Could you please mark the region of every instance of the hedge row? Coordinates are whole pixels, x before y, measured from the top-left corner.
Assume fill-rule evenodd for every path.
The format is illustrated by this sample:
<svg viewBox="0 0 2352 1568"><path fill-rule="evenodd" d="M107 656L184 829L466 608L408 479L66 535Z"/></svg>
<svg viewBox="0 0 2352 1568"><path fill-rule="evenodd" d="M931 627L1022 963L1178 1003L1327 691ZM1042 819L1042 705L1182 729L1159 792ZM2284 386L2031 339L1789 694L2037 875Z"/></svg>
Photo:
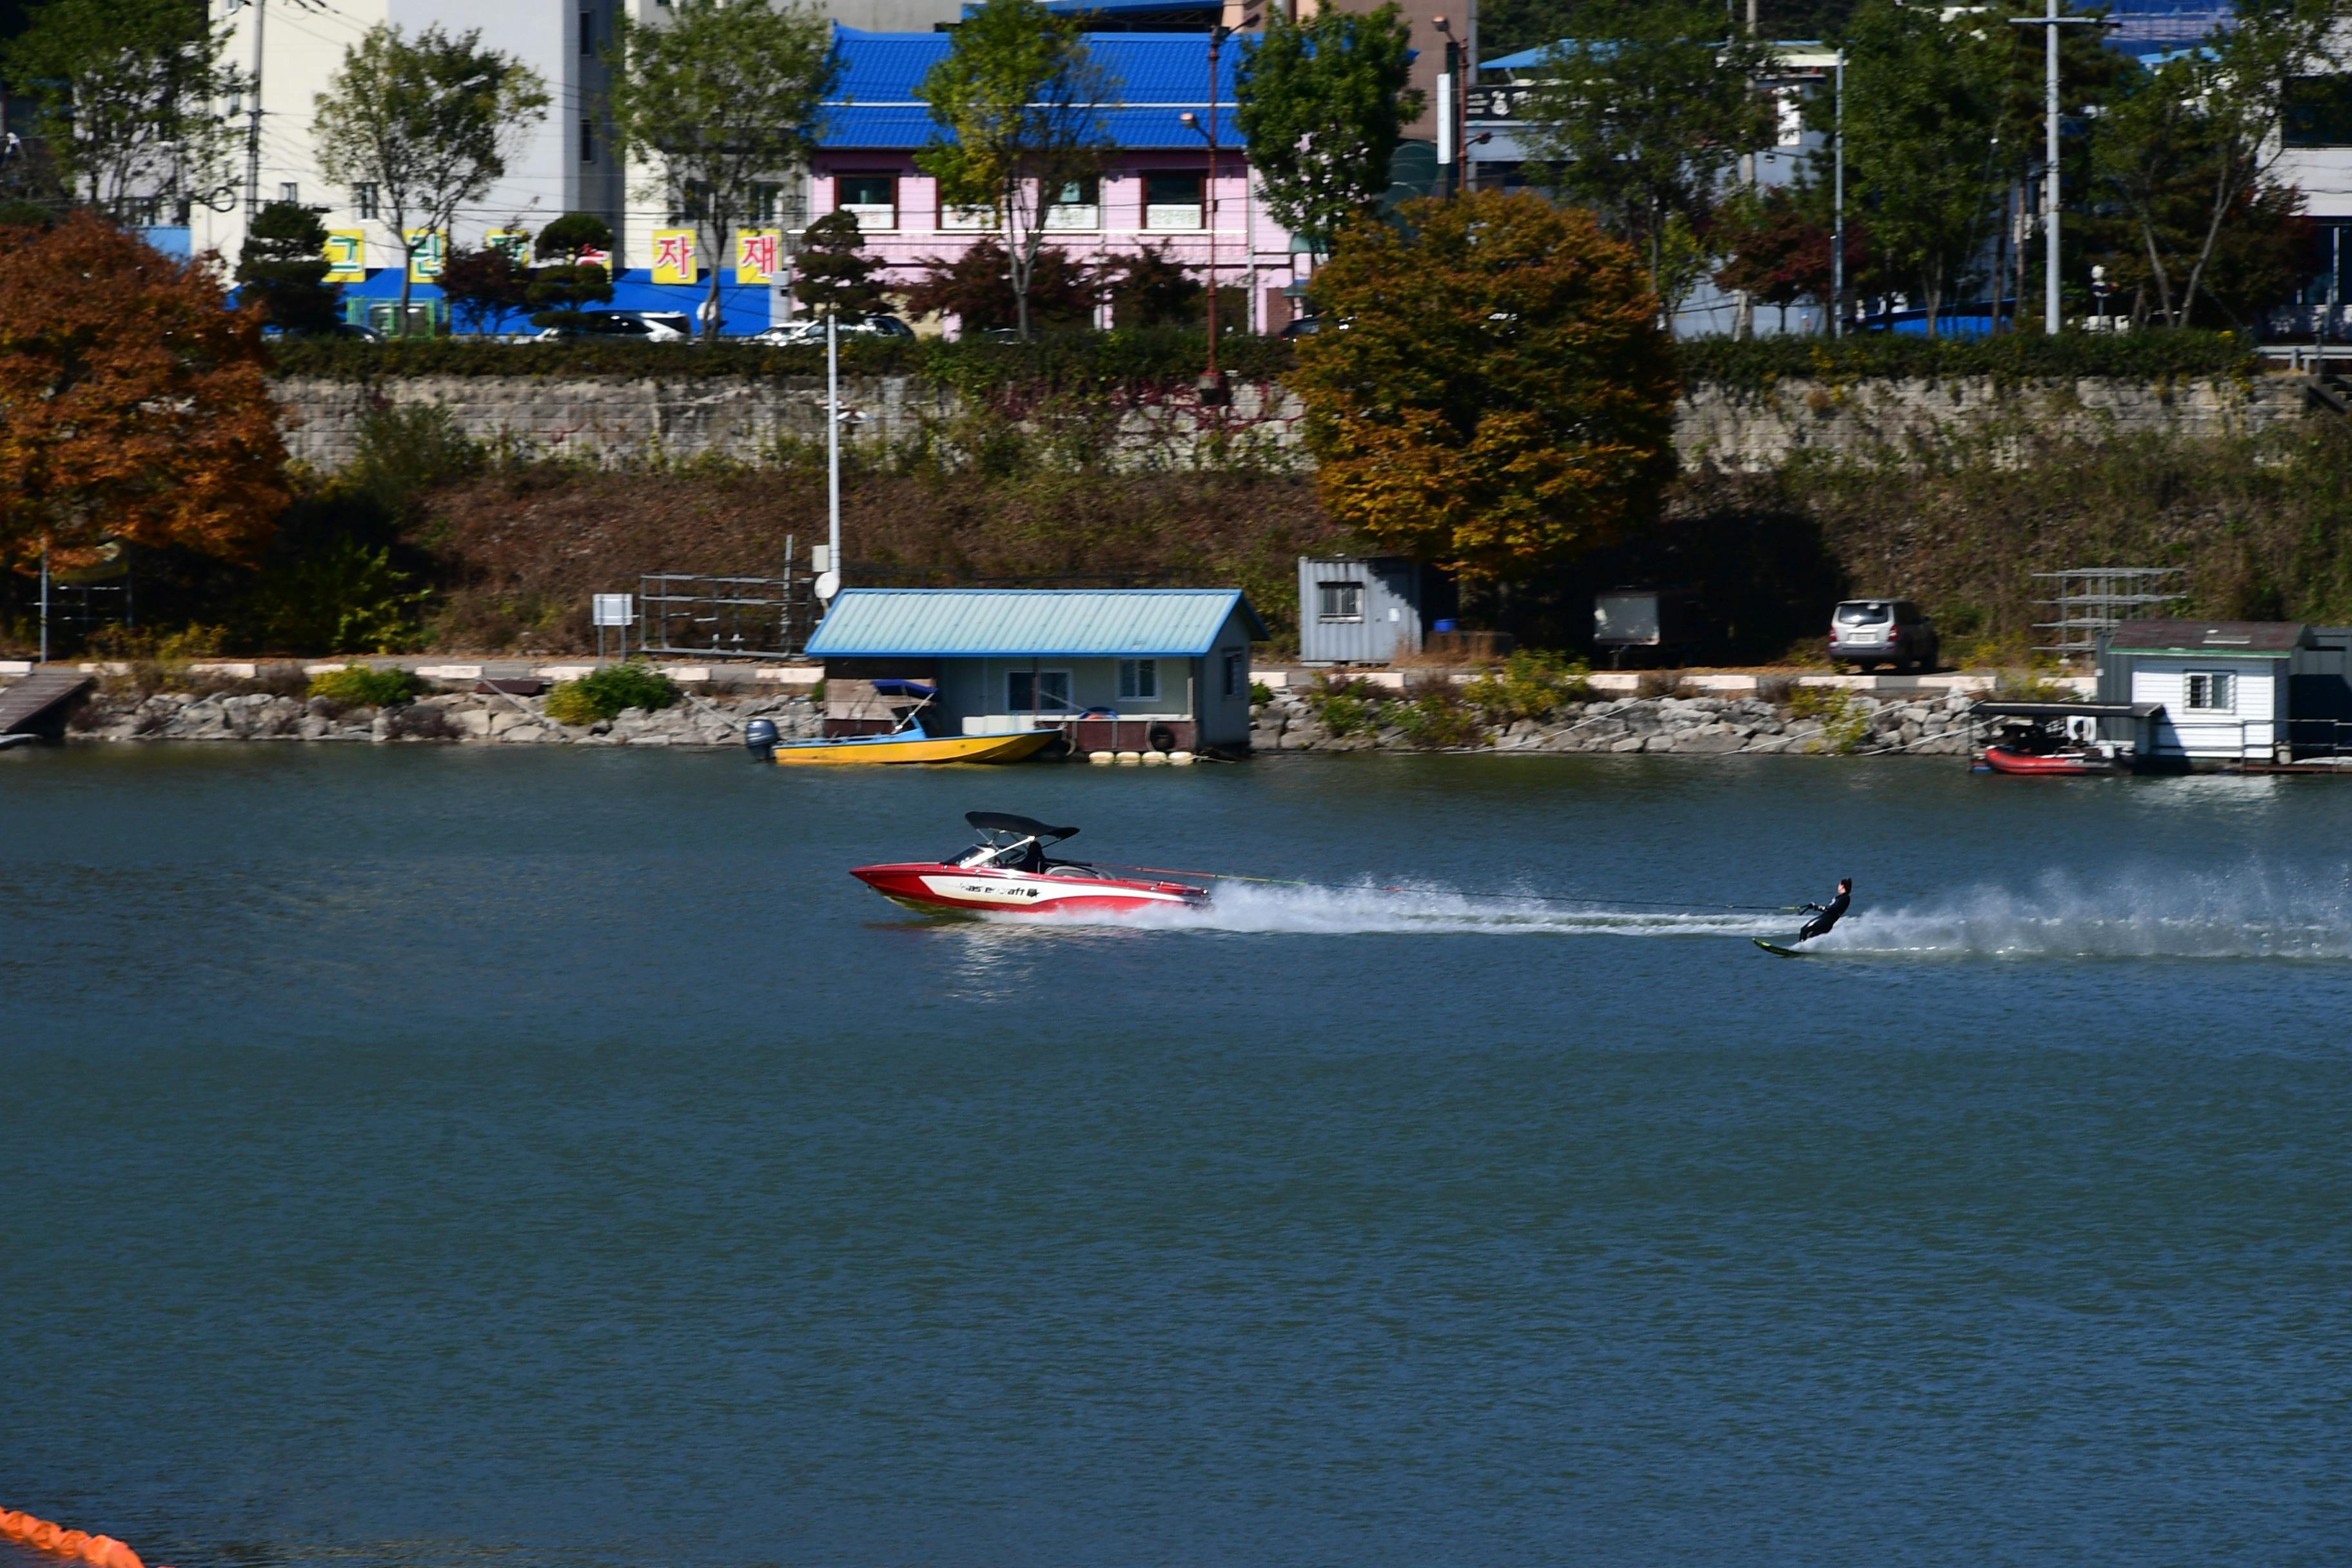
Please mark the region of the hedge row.
<svg viewBox="0 0 2352 1568"><path fill-rule="evenodd" d="M1789 379L1932 378L1982 374L2011 381L2083 376L2141 380L2246 374L2259 365L2251 339L2230 333L2171 331L2117 334L2005 334L1991 338L1945 340L1876 332L1832 341L1808 337L1693 339L1676 346L1685 383L1756 388ZM373 343L346 339L283 342L275 348L278 373L362 381L384 377L473 376L806 378L824 374L822 346L768 347L738 341L714 344L574 342L546 344L442 337ZM1064 390L1171 384L1196 377L1205 364L1206 336L1196 330L1056 332L1031 343L941 338L854 340L843 345L844 371L857 375L909 375L977 393L1010 385ZM1220 345L1223 369L1244 381L1277 379L1296 363L1290 341L1234 333Z"/></svg>
<svg viewBox="0 0 2352 1568"><path fill-rule="evenodd" d="M465 337L373 342L310 339L274 346L278 374L362 381L391 377L456 376L646 377L656 379L823 377L825 360L823 345L775 347L736 341L710 344L577 341L554 343L488 342ZM842 344L842 370L856 375L911 375L971 390L1013 384L1070 388L1166 383L1198 376L1206 363L1206 333L1175 329L1055 333L1028 343L991 340L855 339ZM1293 364L1292 343L1283 340L1233 333L1220 342L1222 367L1240 380L1269 380L1284 374Z"/></svg>
<svg viewBox="0 0 2352 1568"><path fill-rule="evenodd" d="M2162 331L2108 334L2017 332L1985 338L1932 340L1920 336L1870 331L1834 341L1808 337L1764 338L1742 342L1722 337L1694 340L1678 345L1682 375L1686 383L1756 388L1782 380L1920 379L1985 375L2010 381L2080 377L2149 380L2170 376L2207 376L2247 374L2260 367L2252 341L2238 334L2200 331Z"/></svg>

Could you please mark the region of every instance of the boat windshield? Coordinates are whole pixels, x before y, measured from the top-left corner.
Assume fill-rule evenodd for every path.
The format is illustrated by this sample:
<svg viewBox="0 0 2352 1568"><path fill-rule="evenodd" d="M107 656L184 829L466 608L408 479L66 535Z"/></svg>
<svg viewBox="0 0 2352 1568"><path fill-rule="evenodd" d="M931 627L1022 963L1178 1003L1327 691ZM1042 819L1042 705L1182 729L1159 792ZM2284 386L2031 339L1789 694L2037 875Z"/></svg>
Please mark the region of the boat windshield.
<svg viewBox="0 0 2352 1568"><path fill-rule="evenodd" d="M1003 844L989 840L961 851L949 859L948 863L964 868L998 866L1009 868L1024 868L1029 858L1034 856L1042 860L1042 853L1034 838L1024 838L1013 843Z"/></svg>

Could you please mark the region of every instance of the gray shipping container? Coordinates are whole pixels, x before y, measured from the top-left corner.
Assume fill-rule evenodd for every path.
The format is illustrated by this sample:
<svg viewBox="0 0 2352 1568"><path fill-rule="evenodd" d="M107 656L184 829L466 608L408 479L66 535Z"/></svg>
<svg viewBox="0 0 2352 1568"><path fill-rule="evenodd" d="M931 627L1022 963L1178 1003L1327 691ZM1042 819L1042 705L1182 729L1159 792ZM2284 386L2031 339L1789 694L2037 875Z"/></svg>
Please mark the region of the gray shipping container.
<svg viewBox="0 0 2352 1568"><path fill-rule="evenodd" d="M1429 574L1407 558L1298 558L1300 658L1306 663L1387 664L1401 654L1415 654L1423 650Z"/></svg>

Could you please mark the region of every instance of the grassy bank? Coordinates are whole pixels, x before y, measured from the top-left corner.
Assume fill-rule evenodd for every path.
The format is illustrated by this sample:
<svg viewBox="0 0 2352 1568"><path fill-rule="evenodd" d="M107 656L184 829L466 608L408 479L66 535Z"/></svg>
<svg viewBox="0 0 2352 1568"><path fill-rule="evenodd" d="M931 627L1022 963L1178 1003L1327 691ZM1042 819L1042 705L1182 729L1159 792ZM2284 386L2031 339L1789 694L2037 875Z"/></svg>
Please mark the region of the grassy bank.
<svg viewBox="0 0 2352 1568"><path fill-rule="evenodd" d="M1695 584L1712 621L1696 660L1751 663L1816 655L1828 605L1850 594L1918 597L1938 617L1948 655L2014 665L2036 639L2033 572L2101 564L2184 567L2189 615L2352 623L2352 425L2316 417L2256 436L2157 437L1907 454L1900 463L1809 458L1761 477L1696 468L1676 482L1664 523L1543 578L1475 596L1472 616L1536 646L1580 650L1590 640L1591 594L1625 584ZM166 642L183 653L393 650L567 653L593 646L584 610L590 593L633 588L645 571L774 575L793 538L803 552L824 531L823 466L813 453L759 468L701 463L644 472L495 462L428 411L392 409L373 420L352 468L309 483L263 558L238 564L140 552L131 558L142 630L101 644L129 653ZM1245 588L1283 636L1296 635L1295 557L1350 548L1317 503L1312 480L1247 465L1131 475L1105 468L1063 437L1030 437L1003 419L936 444L858 462L846 476L847 551L863 583L1234 584ZM0 578L0 645L21 651L33 638L33 581ZM68 626L56 646L82 651Z"/></svg>

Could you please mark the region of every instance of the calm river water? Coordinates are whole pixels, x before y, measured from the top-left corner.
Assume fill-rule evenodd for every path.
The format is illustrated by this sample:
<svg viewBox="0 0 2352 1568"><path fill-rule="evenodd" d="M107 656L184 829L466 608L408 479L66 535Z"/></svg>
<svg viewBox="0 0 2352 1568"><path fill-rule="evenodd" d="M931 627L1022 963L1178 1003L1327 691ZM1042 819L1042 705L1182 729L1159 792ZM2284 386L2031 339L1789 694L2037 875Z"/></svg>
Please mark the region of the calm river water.
<svg viewBox="0 0 2352 1568"><path fill-rule="evenodd" d="M118 1536L180 1568L739 1568L742 1565L2343 1563L2352 1530L2352 784L2288 778L2055 782L1970 777L1954 764L1546 758L1297 758L1179 770L756 770L734 755L163 746L0 756L0 1502ZM1216 913L1157 929L931 925L886 905L843 871L956 847L971 807L1082 823L1074 853L1367 886L1234 889ZM1669 909L1823 898L1840 873L1859 879L1857 910L1821 955L1789 963L1749 945L1792 917Z"/></svg>

